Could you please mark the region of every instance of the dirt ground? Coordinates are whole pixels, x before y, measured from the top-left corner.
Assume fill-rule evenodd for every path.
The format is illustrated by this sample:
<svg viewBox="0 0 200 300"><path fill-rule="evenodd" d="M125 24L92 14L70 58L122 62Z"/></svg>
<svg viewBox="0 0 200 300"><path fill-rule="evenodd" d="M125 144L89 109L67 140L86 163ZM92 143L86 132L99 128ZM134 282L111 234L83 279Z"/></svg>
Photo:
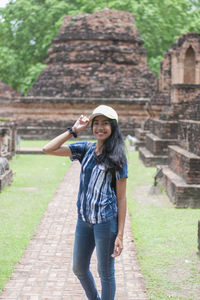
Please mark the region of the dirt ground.
<svg viewBox="0 0 200 300"><path fill-rule="evenodd" d="M156 187L148 185L138 186L134 191L134 198L136 198L139 203L142 204L146 205L146 204L150 205L151 204L158 206L164 206L168 207L172 206L172 204L169 200L168 196L163 192L162 191L162 186L161 188L158 186Z"/></svg>

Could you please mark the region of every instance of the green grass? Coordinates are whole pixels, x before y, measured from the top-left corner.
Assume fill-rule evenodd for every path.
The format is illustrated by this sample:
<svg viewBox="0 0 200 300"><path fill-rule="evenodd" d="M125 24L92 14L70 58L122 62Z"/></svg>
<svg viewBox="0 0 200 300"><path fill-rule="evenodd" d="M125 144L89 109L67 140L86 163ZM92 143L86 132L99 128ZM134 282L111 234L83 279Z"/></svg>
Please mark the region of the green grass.
<svg viewBox="0 0 200 300"><path fill-rule="evenodd" d="M131 216L132 229L140 265L145 281L149 298L154 300L163 299L185 299L189 300L200 299L200 258L196 255L197 249L197 224L200 217L199 209L177 209L169 202L166 206L166 201L162 203L162 198L166 198L166 194L150 196L147 193L147 187L153 186L153 177L156 171L156 168L145 168L142 163L138 160L138 152L129 153L129 169L128 190L127 192L129 213ZM151 201L153 197L155 201Z"/></svg>
<svg viewBox="0 0 200 300"><path fill-rule="evenodd" d="M21 139L20 144L20 148L41 148L50 141L48 140L25 140Z"/></svg>
<svg viewBox="0 0 200 300"><path fill-rule="evenodd" d="M129 174L127 194L129 211L131 218L133 234L141 269L144 277L149 299L154 300L180 299L195 300L199 299L200 281L200 262L199 258L196 254L197 248L197 222L199 218L199 209L175 209L169 201L162 202L162 198L166 198L165 194L151 196L147 195L147 188L151 188L156 170L155 168L145 168L139 160L137 152L128 152L129 170ZM65 173L70 162L67 158L43 155L16 155L10 163L12 170L16 171L13 184L5 188L0 195L0 290L8 280L13 271L15 265L19 260L23 254L39 223L57 187ZM48 141L21 141L21 147L42 147ZM27 187L27 191L22 189Z"/></svg>
<svg viewBox="0 0 200 300"><path fill-rule="evenodd" d="M18 148L41 148L51 140L25 140L21 139L20 143L20 147ZM71 139L65 144L67 144L77 142L78 142L81 140ZM94 142L94 140L91 140L91 142Z"/></svg>
<svg viewBox="0 0 200 300"><path fill-rule="evenodd" d="M13 184L5 188L0 195L0 290L8 280L13 271L15 265L19 260L23 254L39 223L46 209L49 202L53 196L70 163L69 159L62 157L43 155L16 155L10 163L10 167L15 172Z"/></svg>

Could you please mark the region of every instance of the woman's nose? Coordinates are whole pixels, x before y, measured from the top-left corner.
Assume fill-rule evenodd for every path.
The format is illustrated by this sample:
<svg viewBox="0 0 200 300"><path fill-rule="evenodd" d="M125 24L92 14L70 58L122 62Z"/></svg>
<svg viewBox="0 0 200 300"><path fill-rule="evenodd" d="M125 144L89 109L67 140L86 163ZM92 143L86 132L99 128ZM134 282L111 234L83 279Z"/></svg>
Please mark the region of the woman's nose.
<svg viewBox="0 0 200 300"><path fill-rule="evenodd" d="M103 127L103 124L98 124L98 129L103 129L104 125Z"/></svg>

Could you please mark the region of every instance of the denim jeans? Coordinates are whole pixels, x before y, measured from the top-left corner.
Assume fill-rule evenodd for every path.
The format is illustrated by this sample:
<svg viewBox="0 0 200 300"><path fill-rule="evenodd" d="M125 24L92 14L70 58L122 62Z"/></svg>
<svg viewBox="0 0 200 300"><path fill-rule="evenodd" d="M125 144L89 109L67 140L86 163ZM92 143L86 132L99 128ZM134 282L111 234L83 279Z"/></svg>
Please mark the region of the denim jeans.
<svg viewBox="0 0 200 300"><path fill-rule="evenodd" d="M110 256L113 252L114 247L114 243L117 233L117 218L113 218L112 220L104 223L98 224L91 224L78 219L76 229L74 245L73 260L73 271L80 281L82 285L89 300L113 300L115 295L116 286L115 282L114 259ZM101 299L98 293L92 274L89 269L90 261L93 251L96 246L96 250L98 265L98 271L101 281Z"/></svg>

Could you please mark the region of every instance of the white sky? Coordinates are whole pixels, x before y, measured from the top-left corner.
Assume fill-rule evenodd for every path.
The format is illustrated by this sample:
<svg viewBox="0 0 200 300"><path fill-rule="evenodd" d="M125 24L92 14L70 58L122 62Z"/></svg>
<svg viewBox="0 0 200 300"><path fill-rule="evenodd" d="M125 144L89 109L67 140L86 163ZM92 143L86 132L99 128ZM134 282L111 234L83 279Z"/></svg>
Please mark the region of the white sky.
<svg viewBox="0 0 200 300"><path fill-rule="evenodd" d="M10 2L10 0L0 0L0 7L5 7L8 2Z"/></svg>

